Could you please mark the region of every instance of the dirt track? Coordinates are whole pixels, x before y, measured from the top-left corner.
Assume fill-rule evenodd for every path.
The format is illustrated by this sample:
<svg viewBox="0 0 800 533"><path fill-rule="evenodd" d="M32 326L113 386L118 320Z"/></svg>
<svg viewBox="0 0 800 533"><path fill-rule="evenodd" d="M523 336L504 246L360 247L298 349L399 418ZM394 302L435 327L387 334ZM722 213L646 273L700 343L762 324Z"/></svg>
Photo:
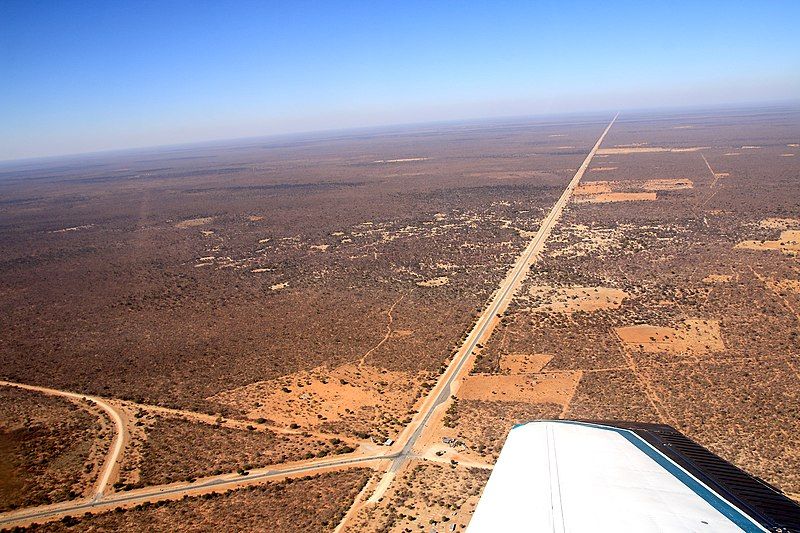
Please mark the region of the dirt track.
<svg viewBox="0 0 800 533"><path fill-rule="evenodd" d="M96 404L105 411L114 423L116 431L112 445L107 455L96 484L93 502L102 498L113 476L118 474L119 462L127 440L127 434L123 420L123 415L114 407L102 399L97 397L36 386L4 381L0 381L0 386L6 386L39 392L45 394L64 397L76 400L90 400Z"/></svg>

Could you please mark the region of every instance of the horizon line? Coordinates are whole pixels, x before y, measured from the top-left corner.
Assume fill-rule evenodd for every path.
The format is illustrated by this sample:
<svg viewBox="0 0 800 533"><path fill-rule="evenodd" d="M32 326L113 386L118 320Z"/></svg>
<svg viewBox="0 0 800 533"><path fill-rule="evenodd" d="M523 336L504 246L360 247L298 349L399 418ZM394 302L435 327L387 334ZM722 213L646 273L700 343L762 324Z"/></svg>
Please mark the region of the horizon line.
<svg viewBox="0 0 800 533"><path fill-rule="evenodd" d="M652 113L674 111L693 111L769 107L800 106L800 99L778 99L774 100L741 102L714 104L694 104L690 105L649 107L583 109L572 111L559 111L513 115L479 116L425 121L393 122L383 124L345 127L335 127L319 129L270 133L259 135L252 135L151 145L144 145L48 155L16 158L0 159L0 166L12 166L16 164L33 164L74 158L119 155L130 152L154 152L173 149L230 144L235 144L240 142L293 137L300 138L331 134L341 134L379 130L389 130L412 127L492 121L504 121L537 118L574 116L575 117L611 113L622 115L626 113Z"/></svg>

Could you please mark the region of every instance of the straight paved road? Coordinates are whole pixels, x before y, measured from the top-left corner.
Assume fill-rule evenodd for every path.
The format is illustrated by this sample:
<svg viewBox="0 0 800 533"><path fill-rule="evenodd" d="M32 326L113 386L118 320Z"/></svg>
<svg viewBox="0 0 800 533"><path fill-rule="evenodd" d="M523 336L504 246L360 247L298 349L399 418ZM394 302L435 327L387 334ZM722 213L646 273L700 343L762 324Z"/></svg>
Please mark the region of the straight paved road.
<svg viewBox="0 0 800 533"><path fill-rule="evenodd" d="M316 474L355 466L376 467L384 461L393 459L397 454L353 457L305 463L279 468L254 469L247 475L231 474L201 479L193 483L180 483L147 487L127 492L115 493L99 499L73 501L3 513L0 517L0 526L9 527L56 519L68 515L77 515L87 512L99 512L113 509L119 506L129 506L147 502L180 498L186 495L195 495L238 488L244 486L293 477Z"/></svg>
<svg viewBox="0 0 800 533"><path fill-rule="evenodd" d="M488 340L501 315L507 308L526 276L531 264L535 262L542 251L547 239L608 132L618 117L618 113L607 126L576 172L574 176L541 224L537 232L518 258L496 292L494 297L482 313L461 347L429 396L435 400L424 403L422 410L398 438L398 443L402 443L402 449L388 470L386 482L379 485L384 491L390 483L393 476L413 453L413 448L426 428L436 408L447 401L451 394L452 383L463 376L469 369L468 363L477 345ZM381 496L377 493L371 499Z"/></svg>

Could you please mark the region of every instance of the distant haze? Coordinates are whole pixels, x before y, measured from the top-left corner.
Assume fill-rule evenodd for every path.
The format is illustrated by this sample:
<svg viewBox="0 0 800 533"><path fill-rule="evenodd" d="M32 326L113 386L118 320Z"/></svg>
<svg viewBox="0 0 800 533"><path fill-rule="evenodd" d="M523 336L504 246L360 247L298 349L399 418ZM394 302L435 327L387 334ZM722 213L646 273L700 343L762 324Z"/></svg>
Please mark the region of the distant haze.
<svg viewBox="0 0 800 533"><path fill-rule="evenodd" d="M800 17L800 3L793 1L712 3L684 2L462 2L449 4L420 2L167 2L36 2L4 0L0 7L0 160L314 130L471 118L609 109L780 101L800 98L800 40L796 25Z"/></svg>

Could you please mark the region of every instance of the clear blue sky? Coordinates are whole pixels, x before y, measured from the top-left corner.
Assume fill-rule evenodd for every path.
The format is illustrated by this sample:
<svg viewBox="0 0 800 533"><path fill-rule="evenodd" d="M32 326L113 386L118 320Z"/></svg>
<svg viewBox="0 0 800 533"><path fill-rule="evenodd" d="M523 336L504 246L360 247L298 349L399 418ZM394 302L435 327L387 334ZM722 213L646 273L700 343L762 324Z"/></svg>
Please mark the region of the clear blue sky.
<svg viewBox="0 0 800 533"><path fill-rule="evenodd" d="M5 159L356 126L583 110L800 99L800 5L798 1L707 2L693 1L567 2L473 2L433 3L408 0L389 2L216 2L167 0L154 2L0 0L0 159Z"/></svg>

